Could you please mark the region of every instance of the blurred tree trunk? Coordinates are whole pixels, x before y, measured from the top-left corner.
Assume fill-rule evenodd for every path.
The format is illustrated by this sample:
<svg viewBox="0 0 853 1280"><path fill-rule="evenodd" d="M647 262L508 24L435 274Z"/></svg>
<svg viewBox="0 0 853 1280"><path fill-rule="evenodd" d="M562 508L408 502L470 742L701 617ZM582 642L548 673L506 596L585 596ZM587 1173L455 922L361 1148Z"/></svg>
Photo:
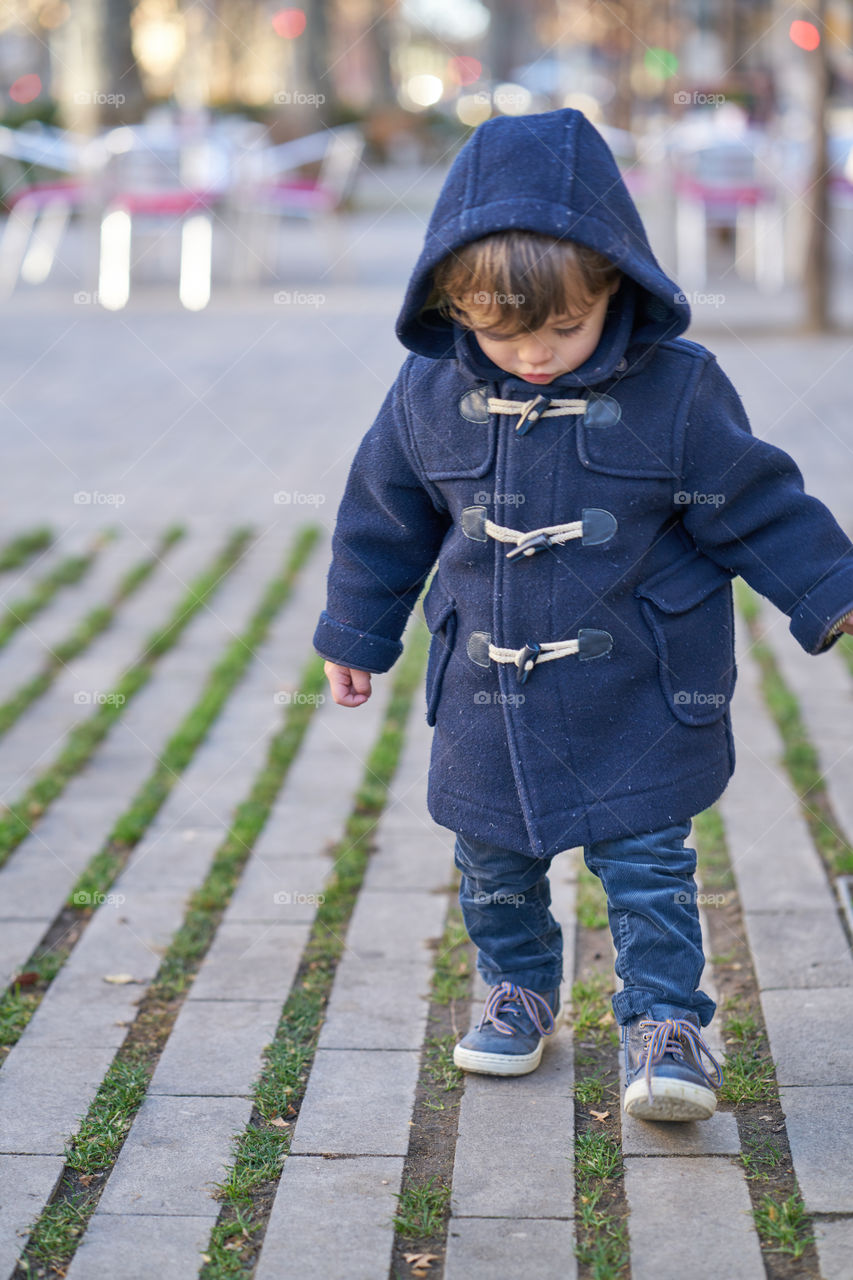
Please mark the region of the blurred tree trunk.
<svg viewBox="0 0 853 1280"><path fill-rule="evenodd" d="M51 38L51 49L56 48L59 73L56 93L64 126L83 133L92 133L124 123L134 123L140 119L145 107L145 98L132 49L130 19L133 0L76 0L69 19Z"/></svg>
<svg viewBox="0 0 853 1280"><path fill-rule="evenodd" d="M523 54L526 47L525 30L530 17L527 11L528 6L520 0L488 0L487 6L492 16L488 31L488 60L492 79L499 82L511 82L513 69L523 60Z"/></svg>
<svg viewBox="0 0 853 1280"><path fill-rule="evenodd" d="M370 45L376 72L375 91L373 102L375 106L397 105L397 98L391 66L391 56L393 46L391 16L397 0L375 0L372 7L373 15L366 37Z"/></svg>
<svg viewBox="0 0 853 1280"><path fill-rule="evenodd" d="M120 106L104 105L100 121L107 127L120 123L134 123L139 121L145 112L146 100L131 43L131 18L135 0L100 0L101 24L102 60L107 94L123 95L125 100Z"/></svg>
<svg viewBox="0 0 853 1280"><path fill-rule="evenodd" d="M803 278L805 300L805 325L809 331L825 331L831 328L829 297L829 187L826 113L829 94L830 73L826 24L826 0L817 0L814 13L820 36L820 45L810 56L814 60L813 107L813 156L812 179L806 200L809 218Z"/></svg>
<svg viewBox="0 0 853 1280"><path fill-rule="evenodd" d="M308 81L307 92L323 94L323 101L316 110L320 122L327 123L335 118L337 111L337 97L334 77L329 68L329 0L312 0L306 7L306 33L305 71Z"/></svg>

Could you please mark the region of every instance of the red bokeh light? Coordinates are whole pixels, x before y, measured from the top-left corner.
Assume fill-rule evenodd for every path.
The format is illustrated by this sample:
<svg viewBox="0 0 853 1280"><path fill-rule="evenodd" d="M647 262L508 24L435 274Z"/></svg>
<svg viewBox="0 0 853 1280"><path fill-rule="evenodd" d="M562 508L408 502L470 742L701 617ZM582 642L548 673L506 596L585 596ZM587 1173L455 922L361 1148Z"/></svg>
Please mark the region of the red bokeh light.
<svg viewBox="0 0 853 1280"><path fill-rule="evenodd" d="M9 95L16 103L25 104L31 102L40 94L42 87L41 79L37 74L32 73L21 76L14 81L9 90Z"/></svg>
<svg viewBox="0 0 853 1280"><path fill-rule="evenodd" d="M306 24L306 15L301 9L284 9L277 12L272 19L272 24L276 34L284 38L290 39L298 37L304 31Z"/></svg>
<svg viewBox="0 0 853 1280"><path fill-rule="evenodd" d="M468 56L455 56L448 61L448 75L456 83L463 86L476 82L482 74L482 65L476 58Z"/></svg>
<svg viewBox="0 0 853 1280"><path fill-rule="evenodd" d="M802 20L794 20L789 29L790 38L794 44L803 49L809 51L815 50L820 45L820 34L816 26L810 22Z"/></svg>

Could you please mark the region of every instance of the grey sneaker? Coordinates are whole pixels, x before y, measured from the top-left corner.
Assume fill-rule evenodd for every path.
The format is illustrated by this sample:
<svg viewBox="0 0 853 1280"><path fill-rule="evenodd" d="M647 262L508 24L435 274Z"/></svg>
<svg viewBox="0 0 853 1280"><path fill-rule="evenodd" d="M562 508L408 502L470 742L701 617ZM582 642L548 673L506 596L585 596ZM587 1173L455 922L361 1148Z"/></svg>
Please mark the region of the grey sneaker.
<svg viewBox="0 0 853 1280"><path fill-rule="evenodd" d="M649 1120L680 1121L708 1119L716 1109L715 1088L723 1083L722 1071L699 1032L698 1024L688 1018L659 1021L640 1015L624 1025L622 1035L626 1078L625 1111L633 1117ZM703 1053L713 1069L713 1076L707 1072L700 1061Z"/></svg>
<svg viewBox="0 0 853 1280"><path fill-rule="evenodd" d="M552 1036L562 1023L563 1015L558 988L543 994L505 981L491 989L479 1024L455 1046L453 1059L456 1066L467 1071L505 1076L526 1074L536 1069L540 1063L545 1038Z"/></svg>

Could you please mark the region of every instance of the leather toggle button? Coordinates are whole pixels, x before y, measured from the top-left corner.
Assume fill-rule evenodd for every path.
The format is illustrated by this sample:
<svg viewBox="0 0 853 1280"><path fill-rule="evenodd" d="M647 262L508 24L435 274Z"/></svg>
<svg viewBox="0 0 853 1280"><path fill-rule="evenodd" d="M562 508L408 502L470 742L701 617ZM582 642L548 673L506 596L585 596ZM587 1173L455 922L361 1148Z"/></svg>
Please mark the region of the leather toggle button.
<svg viewBox="0 0 853 1280"><path fill-rule="evenodd" d="M528 401L521 412L516 427L516 431L519 436L526 434L539 419L551 403L550 397L540 394Z"/></svg>
<svg viewBox="0 0 853 1280"><path fill-rule="evenodd" d="M532 556L541 550L547 549L551 544L550 536L545 533L540 533L523 541L506 553L506 558L511 561L524 557Z"/></svg>
<svg viewBox="0 0 853 1280"><path fill-rule="evenodd" d="M464 393L460 398L458 403L460 413L466 420L477 423L489 423L490 415L488 405L488 387L477 387Z"/></svg>
<svg viewBox="0 0 853 1280"><path fill-rule="evenodd" d="M522 684L526 682L534 665L541 652L541 645L536 642L526 642L516 659L517 673L517 682Z"/></svg>
<svg viewBox="0 0 853 1280"><path fill-rule="evenodd" d="M593 393L588 397L587 404L583 419L584 426L588 428L608 427L616 424L621 419L621 404L609 395Z"/></svg>

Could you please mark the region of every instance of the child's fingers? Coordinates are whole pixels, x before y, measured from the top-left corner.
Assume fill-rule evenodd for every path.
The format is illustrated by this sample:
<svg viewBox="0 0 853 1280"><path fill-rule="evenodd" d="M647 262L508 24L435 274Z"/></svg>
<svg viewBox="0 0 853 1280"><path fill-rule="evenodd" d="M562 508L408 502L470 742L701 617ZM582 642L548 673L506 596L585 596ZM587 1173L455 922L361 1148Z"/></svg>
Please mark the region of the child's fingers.
<svg viewBox="0 0 853 1280"><path fill-rule="evenodd" d="M370 673L337 665L328 661L324 665L324 670L329 682L333 699L338 705L354 707L360 705L368 699L371 694Z"/></svg>

